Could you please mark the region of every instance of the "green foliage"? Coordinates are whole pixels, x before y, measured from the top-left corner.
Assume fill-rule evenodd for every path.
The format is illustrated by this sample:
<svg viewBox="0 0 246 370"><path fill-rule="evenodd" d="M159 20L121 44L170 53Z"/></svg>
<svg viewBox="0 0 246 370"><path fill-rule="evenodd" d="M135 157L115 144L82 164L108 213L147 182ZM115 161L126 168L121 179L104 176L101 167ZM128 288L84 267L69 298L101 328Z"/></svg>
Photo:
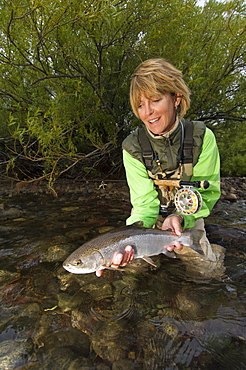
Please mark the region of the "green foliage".
<svg viewBox="0 0 246 370"><path fill-rule="evenodd" d="M12 135L15 143L10 147L12 156L19 156L44 164L44 173L51 182L63 172L84 158L94 158L93 163L102 163L99 156L108 154L116 147L120 157L120 144L124 137L140 123L133 117L128 100L131 73L141 60L156 56L164 57L172 62L184 72L184 77L192 92L192 104L187 116L204 120L215 132L221 152L223 171L230 174L242 174L245 142L239 138L239 133L245 123L245 24L244 19L245 5L243 0L233 0L222 3L214 0L207 1L205 8L198 7L195 0L170 0L166 2L144 0L131 2L127 0L93 0L89 1L45 0L13 0L9 2L1 1L0 6L1 32L0 73L0 134L4 136ZM107 164L112 167L119 165L119 159ZM229 131L233 136L233 141L228 141ZM84 167L92 166L89 161ZM234 130L228 129L233 124ZM95 162L94 153L98 156Z"/></svg>
<svg viewBox="0 0 246 370"><path fill-rule="evenodd" d="M226 175L235 176L245 176L246 172L246 127L245 123L236 123L238 124L230 123L226 123L224 128L218 132L218 143L221 156L221 168L222 174Z"/></svg>

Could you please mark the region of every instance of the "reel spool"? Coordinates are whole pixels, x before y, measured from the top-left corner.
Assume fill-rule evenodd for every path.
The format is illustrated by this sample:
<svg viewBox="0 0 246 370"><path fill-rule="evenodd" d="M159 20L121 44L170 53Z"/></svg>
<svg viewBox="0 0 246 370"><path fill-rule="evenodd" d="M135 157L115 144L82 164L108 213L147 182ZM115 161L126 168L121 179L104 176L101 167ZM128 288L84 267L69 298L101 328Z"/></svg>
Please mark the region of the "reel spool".
<svg viewBox="0 0 246 370"><path fill-rule="evenodd" d="M184 215L189 215L193 214L197 212L201 209L202 205L202 198L200 193L195 189L188 186L184 187L183 187L176 192L174 201L177 211Z"/></svg>

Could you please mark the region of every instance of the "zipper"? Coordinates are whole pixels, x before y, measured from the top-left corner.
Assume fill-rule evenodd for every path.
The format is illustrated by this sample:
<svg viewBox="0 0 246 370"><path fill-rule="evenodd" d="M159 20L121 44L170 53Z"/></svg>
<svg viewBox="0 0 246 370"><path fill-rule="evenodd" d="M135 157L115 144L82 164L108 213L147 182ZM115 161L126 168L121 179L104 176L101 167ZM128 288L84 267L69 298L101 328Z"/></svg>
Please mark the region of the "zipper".
<svg viewBox="0 0 246 370"><path fill-rule="evenodd" d="M170 137L166 138L166 142L167 154L168 164L170 164L170 170L173 170L175 166L174 167L174 163L171 149L171 143L169 138Z"/></svg>

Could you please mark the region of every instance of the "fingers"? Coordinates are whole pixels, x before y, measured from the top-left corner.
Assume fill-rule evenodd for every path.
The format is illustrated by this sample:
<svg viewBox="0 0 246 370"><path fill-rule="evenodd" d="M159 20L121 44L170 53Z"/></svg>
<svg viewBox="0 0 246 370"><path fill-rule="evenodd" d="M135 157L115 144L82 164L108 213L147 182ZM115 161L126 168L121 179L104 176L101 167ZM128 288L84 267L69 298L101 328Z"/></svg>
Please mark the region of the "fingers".
<svg viewBox="0 0 246 370"><path fill-rule="evenodd" d="M129 263L134 259L134 251L132 247L133 246L127 245L125 248L124 253L115 253L112 260L111 265L111 267L116 269L120 266L125 266ZM96 271L96 275L97 277L101 277L103 273L103 269Z"/></svg>
<svg viewBox="0 0 246 370"><path fill-rule="evenodd" d="M182 232L182 227L180 223L180 219L179 215L175 215L174 213L174 215L167 217L164 221L162 226L162 230L166 230L171 229L177 236L181 236Z"/></svg>
<svg viewBox="0 0 246 370"><path fill-rule="evenodd" d="M132 262L132 261L134 257L134 251L132 247L132 246L129 245L125 247L125 253L123 254L123 258L121 264L122 266L126 266L128 263Z"/></svg>
<svg viewBox="0 0 246 370"><path fill-rule="evenodd" d="M125 266L133 260L134 256L134 251L132 247L133 246L128 245L125 247L124 254L119 253L115 253L115 254L112 260L111 267L116 268L117 268L120 266Z"/></svg>
<svg viewBox="0 0 246 370"><path fill-rule="evenodd" d="M101 277L103 273L104 269L100 269L102 270L97 270L96 272L96 276L99 277Z"/></svg>
<svg viewBox="0 0 246 370"><path fill-rule="evenodd" d="M165 248L169 251L173 251L176 247L176 249L181 250L183 249L183 245L181 244L177 241L177 242L175 241L174 245L165 246Z"/></svg>
<svg viewBox="0 0 246 370"><path fill-rule="evenodd" d="M119 253L115 253L112 260L111 265L111 267L116 269L117 268L122 264L123 258L123 254Z"/></svg>

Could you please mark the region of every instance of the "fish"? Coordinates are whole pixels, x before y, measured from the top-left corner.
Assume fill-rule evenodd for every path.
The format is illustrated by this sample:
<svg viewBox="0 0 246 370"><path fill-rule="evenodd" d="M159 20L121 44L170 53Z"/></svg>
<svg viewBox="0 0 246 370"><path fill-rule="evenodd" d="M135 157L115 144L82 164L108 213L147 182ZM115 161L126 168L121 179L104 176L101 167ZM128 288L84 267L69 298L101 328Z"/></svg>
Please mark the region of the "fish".
<svg viewBox="0 0 246 370"><path fill-rule="evenodd" d="M134 259L141 258L147 262L155 266L150 257L156 255L163 254L171 258L176 258L175 252L166 250L163 246L172 245L177 241L183 245L193 247L193 238L191 233L187 231L183 232L181 236L174 235L171 231L167 231L151 228L139 227L132 225L114 229L106 233L100 235L85 243L72 253L63 263L63 267L69 272L76 274L85 274L94 272L98 270L107 268L110 269L111 262L115 253L124 253L124 250L127 245L131 245L134 250Z"/></svg>

